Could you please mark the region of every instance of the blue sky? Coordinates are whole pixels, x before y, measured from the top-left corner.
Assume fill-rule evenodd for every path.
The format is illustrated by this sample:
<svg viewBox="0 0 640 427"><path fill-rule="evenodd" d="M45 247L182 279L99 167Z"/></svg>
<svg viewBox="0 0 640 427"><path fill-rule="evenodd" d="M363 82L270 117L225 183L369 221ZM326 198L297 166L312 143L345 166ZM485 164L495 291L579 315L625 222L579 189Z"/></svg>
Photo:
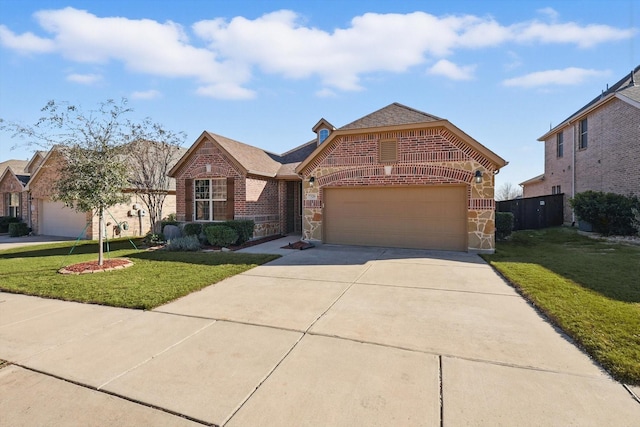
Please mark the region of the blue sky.
<svg viewBox="0 0 640 427"><path fill-rule="evenodd" d="M91 109L103 100L127 98L134 111L130 118L150 117L173 131L185 131L187 148L205 129L279 154L314 138L311 128L321 117L339 127L395 101L446 119L510 162L497 177L498 186L506 182L517 184L544 171L543 144L536 139L640 64L640 0L574 1L364 1L154 0L67 1L0 0L0 119L34 124L47 100L67 101ZM32 148L0 131L0 160L31 158Z"/></svg>

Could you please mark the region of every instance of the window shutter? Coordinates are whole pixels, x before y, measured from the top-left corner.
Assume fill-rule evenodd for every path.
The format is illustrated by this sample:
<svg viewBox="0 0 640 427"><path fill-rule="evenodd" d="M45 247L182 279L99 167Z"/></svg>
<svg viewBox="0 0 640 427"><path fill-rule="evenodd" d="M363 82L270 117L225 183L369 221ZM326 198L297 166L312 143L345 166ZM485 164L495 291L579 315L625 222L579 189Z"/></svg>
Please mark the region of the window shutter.
<svg viewBox="0 0 640 427"><path fill-rule="evenodd" d="M393 139L394 140L379 140L379 159L380 163L390 163L397 162L397 140Z"/></svg>
<svg viewBox="0 0 640 427"><path fill-rule="evenodd" d="M184 193L185 203L185 221L193 221L193 179L185 179L185 189Z"/></svg>
<svg viewBox="0 0 640 427"><path fill-rule="evenodd" d="M226 220L234 220L234 210L235 204L234 202L235 198L234 185L235 181L233 177L227 177L227 186L226 209Z"/></svg>

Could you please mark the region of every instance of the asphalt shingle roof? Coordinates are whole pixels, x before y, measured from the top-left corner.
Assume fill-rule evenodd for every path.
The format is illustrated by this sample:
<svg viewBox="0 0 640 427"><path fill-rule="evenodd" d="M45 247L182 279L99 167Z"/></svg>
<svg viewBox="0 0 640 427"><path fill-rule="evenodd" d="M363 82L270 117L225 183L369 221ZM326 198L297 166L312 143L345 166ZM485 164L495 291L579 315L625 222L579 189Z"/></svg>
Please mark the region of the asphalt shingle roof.
<svg viewBox="0 0 640 427"><path fill-rule="evenodd" d="M385 107L339 128L342 130L389 126L409 124L438 121L443 119L411 108L398 103L393 103Z"/></svg>

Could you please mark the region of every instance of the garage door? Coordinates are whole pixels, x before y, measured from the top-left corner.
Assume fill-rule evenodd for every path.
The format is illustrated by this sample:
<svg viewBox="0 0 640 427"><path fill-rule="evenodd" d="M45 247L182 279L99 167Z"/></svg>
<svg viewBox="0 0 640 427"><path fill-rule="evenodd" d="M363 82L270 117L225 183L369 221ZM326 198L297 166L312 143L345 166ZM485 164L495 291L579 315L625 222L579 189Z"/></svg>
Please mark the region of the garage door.
<svg viewBox="0 0 640 427"><path fill-rule="evenodd" d="M81 238L85 238L83 231L85 229L87 222L85 213L81 213L67 207L61 202L43 201L42 204L41 214L39 220L39 234L53 236L78 237L82 234Z"/></svg>
<svg viewBox="0 0 640 427"><path fill-rule="evenodd" d="M324 189L324 238L326 243L427 249L453 250L460 251L467 250L467 228L466 187L448 186L436 186L432 187L336 188Z"/></svg>

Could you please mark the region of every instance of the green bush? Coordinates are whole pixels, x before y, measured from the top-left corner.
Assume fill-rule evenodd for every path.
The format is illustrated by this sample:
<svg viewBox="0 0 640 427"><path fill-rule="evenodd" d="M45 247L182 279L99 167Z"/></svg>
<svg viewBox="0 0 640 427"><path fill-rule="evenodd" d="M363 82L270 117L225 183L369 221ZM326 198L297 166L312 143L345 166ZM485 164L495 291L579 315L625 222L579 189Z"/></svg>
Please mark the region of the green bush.
<svg viewBox="0 0 640 427"><path fill-rule="evenodd" d="M220 224L230 228L234 229L238 235L238 238L236 244L242 244L246 242L252 238L255 226L255 222L252 220L230 220Z"/></svg>
<svg viewBox="0 0 640 427"><path fill-rule="evenodd" d="M213 225L205 228L204 232L206 236L209 243L214 246L226 247L234 244L238 239L238 233L233 229L229 227L222 225Z"/></svg>
<svg viewBox="0 0 640 427"><path fill-rule="evenodd" d="M632 212L633 216L631 222L632 227L636 230L636 234L640 237L640 209L634 208L632 208Z"/></svg>
<svg viewBox="0 0 640 427"><path fill-rule="evenodd" d="M148 233L145 237L143 241L146 245L153 246L159 245L165 242L165 238L163 234L161 233Z"/></svg>
<svg viewBox="0 0 640 427"><path fill-rule="evenodd" d="M496 238L499 240L503 240L512 234L514 226L514 217L513 213L509 212L495 212Z"/></svg>
<svg viewBox="0 0 640 427"><path fill-rule="evenodd" d="M18 237L28 235L30 231L29 228L26 223L18 222L13 222L8 225L8 230L10 237Z"/></svg>
<svg viewBox="0 0 640 427"><path fill-rule="evenodd" d="M579 219L589 222L595 231L604 235L632 235L636 233L635 229L632 222L633 218L633 209L640 209L640 199L636 196L626 196L613 193L609 193L590 191L580 193L576 194L574 198L570 199L570 203Z"/></svg>
<svg viewBox="0 0 640 427"><path fill-rule="evenodd" d="M166 249L170 251L197 251L201 249L200 241L197 236L193 235L188 235L190 236L180 237L173 239L166 245Z"/></svg>
<svg viewBox="0 0 640 427"><path fill-rule="evenodd" d="M0 216L0 233L7 233L9 230L9 225L12 223L19 223L20 219L16 217L8 216Z"/></svg>
<svg viewBox="0 0 640 427"><path fill-rule="evenodd" d="M194 236L199 236L202 231L202 224L200 223L188 223L184 225L183 229L183 233L185 236L196 235Z"/></svg>

